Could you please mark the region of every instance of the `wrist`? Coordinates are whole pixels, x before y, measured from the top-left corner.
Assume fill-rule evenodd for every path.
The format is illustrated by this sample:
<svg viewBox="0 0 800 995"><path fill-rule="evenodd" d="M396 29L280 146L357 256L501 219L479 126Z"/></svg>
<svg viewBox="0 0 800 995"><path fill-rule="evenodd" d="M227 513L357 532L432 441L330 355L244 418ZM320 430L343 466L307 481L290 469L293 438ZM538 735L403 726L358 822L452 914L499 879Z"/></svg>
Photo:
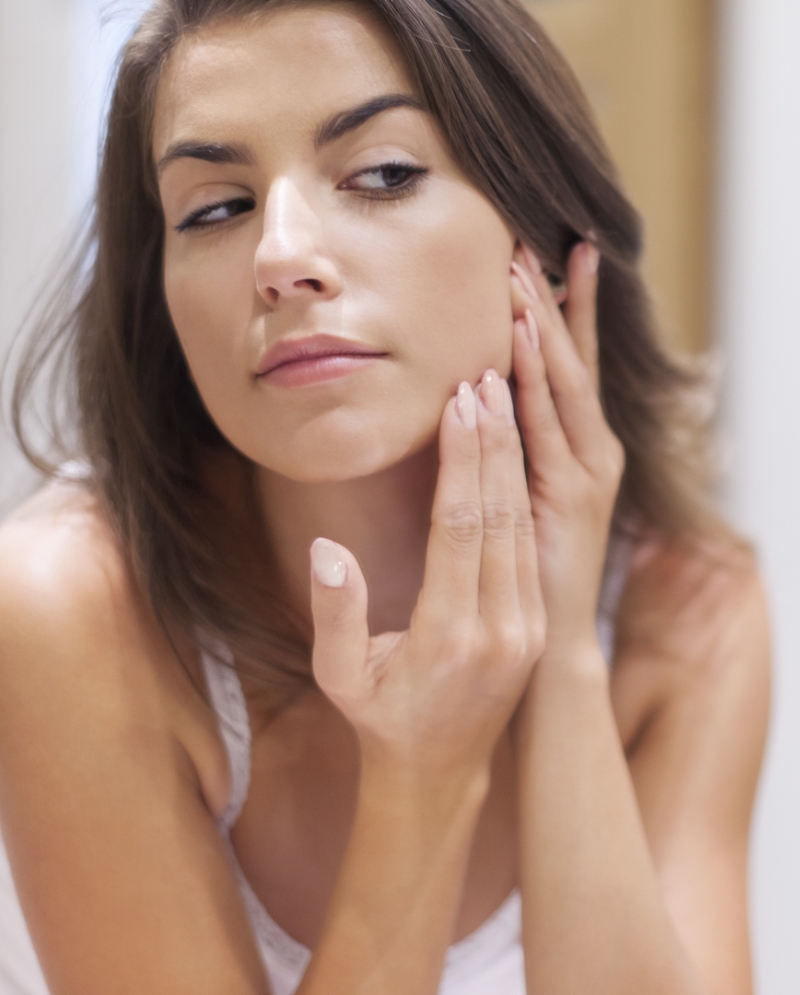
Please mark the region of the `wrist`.
<svg viewBox="0 0 800 995"><path fill-rule="evenodd" d="M488 794L491 770L489 761L461 766L439 766L426 762L424 757L417 762L362 749L359 789L359 804L369 809L385 812L389 818L405 820L416 819L435 822L477 816Z"/></svg>
<svg viewBox="0 0 800 995"><path fill-rule="evenodd" d="M524 754L535 730L536 714L562 707L574 710L578 700L600 697L607 700L609 693L609 668L596 638L554 644L548 643L545 652L536 664L530 682L513 718L511 725L512 738L517 755Z"/></svg>
<svg viewBox="0 0 800 995"><path fill-rule="evenodd" d="M599 679L608 680L608 665L595 632L582 635L575 635L559 640L548 640L545 650L534 671L534 677L544 674L544 679L557 678L583 680Z"/></svg>

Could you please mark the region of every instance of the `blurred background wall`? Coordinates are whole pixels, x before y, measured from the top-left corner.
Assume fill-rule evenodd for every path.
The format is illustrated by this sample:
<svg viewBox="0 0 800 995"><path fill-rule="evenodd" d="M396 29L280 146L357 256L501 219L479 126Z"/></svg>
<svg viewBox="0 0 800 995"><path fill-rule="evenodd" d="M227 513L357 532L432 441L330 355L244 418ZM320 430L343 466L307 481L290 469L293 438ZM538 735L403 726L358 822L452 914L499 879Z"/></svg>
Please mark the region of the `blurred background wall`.
<svg viewBox="0 0 800 995"><path fill-rule="evenodd" d="M578 74L621 171L628 193L647 221L647 251L644 268L665 332L672 343L684 350L697 351L709 343L713 307L708 292L712 259L713 176L717 6L714 0L527 0L527 6L548 30Z"/></svg>
<svg viewBox="0 0 800 995"><path fill-rule="evenodd" d="M647 221L646 270L666 335L673 345L693 352L711 347L721 362L723 395L719 434L726 472L722 496L731 517L758 548L768 582L774 614L776 681L774 724L756 819L753 847L752 900L757 980L764 995L800 992L800 452L800 312L795 297L800 287L800 2L796 0L526 0L574 65L587 91L630 194ZM0 0L0 350L4 351L65 245L91 194L102 110L114 56L147 0ZM0 514L7 512L36 483L5 432L0 429Z"/></svg>

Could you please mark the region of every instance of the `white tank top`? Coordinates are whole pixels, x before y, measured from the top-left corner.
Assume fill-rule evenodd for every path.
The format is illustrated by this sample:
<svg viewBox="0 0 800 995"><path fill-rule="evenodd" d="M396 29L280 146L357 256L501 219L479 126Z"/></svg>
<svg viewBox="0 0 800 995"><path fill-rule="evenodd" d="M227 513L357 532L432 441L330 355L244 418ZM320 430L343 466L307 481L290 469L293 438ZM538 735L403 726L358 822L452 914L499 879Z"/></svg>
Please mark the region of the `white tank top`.
<svg viewBox="0 0 800 995"><path fill-rule="evenodd" d="M250 775L250 729L245 699L239 679L229 660L220 663L209 654L204 654L202 659L211 701L218 716L220 728L228 753L232 777L232 789L229 803L218 824L227 843L230 858L261 955L272 984L274 995L293 995L300 983L311 956L311 951L288 935L270 916L249 885L230 845L229 832L239 816L248 792ZM474 932L449 949L440 986L440 995L525 995L524 963L521 941L521 898L515 889L496 912ZM219 648L216 655L225 659L226 652Z"/></svg>
<svg viewBox="0 0 800 995"><path fill-rule="evenodd" d="M250 735L249 720L242 688L235 670L205 654L202 660L210 697L217 714L232 773L232 789L229 803L219 822L258 947L272 983L274 995L293 995L298 986L312 954L273 921L245 878L229 840L229 832L239 816L248 792L250 776ZM525 995L524 962L521 940L521 897L516 889L481 927L448 950L439 995ZM18 901L3 842L0 837L0 995L49 995ZM631 549L630 543L619 541L609 550L597 622L600 644L609 663L612 658L616 609L627 576Z"/></svg>

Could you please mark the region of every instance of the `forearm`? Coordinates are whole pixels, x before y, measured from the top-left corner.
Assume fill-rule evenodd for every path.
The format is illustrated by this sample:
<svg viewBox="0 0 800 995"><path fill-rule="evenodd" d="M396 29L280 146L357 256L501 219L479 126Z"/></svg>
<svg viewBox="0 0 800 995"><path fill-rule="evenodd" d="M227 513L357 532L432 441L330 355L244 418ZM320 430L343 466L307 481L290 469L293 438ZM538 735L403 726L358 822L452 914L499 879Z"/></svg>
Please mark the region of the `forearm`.
<svg viewBox="0 0 800 995"><path fill-rule="evenodd" d="M488 787L488 770L455 784L424 781L398 773L366 770L362 775L357 813L346 856L328 913L323 935L297 995L434 995L438 988L445 955L452 938L474 827Z"/></svg>
<svg viewBox="0 0 800 995"><path fill-rule="evenodd" d="M606 666L598 650L589 648L557 658L546 654L537 667L516 724L519 787L524 940L528 989L538 995L557 995L590 991L596 995L639 995L643 992L694 995L704 990L679 941L670 920L654 868L610 704Z"/></svg>

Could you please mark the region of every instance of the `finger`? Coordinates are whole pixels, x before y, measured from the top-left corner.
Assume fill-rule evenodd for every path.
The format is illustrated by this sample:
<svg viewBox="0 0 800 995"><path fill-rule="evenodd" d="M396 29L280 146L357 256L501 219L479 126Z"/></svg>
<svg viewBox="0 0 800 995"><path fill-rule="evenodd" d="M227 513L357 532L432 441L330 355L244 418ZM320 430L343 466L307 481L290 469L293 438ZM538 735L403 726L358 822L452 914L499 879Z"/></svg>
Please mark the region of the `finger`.
<svg viewBox="0 0 800 995"><path fill-rule="evenodd" d="M538 258L530 246L521 243L521 268L529 283L534 300L540 300L553 320L564 319L558 300Z"/></svg>
<svg viewBox="0 0 800 995"><path fill-rule="evenodd" d="M568 288L564 311L565 321L579 355L590 374L596 390L599 386L597 319L596 304L600 255L599 250L589 242L582 242L572 251L568 264Z"/></svg>
<svg viewBox="0 0 800 995"><path fill-rule="evenodd" d="M538 566L538 555L531 501L525 469L524 453L519 430L515 419L510 390L506 383L507 403L513 423L509 450L511 485L511 495L515 519L515 545L519 604L527 621L534 622L538 620L542 610L542 602Z"/></svg>
<svg viewBox="0 0 800 995"><path fill-rule="evenodd" d="M481 449L477 426L477 406L472 386L462 382L457 395L446 406L440 429L440 466L433 506L420 608L440 618L477 616L483 525L480 479Z"/></svg>
<svg viewBox="0 0 800 995"><path fill-rule="evenodd" d="M553 401L570 448L579 461L592 473L602 470L607 462L608 449L617 442L606 421L598 393L590 372L578 355L576 347L563 322L553 323L535 306L532 310L539 324L541 348Z"/></svg>
<svg viewBox="0 0 800 995"><path fill-rule="evenodd" d="M560 396L565 387L571 386L573 391L584 392L585 382L581 366L588 371L590 380L596 391L599 383L596 317L596 298L600 255L597 247L587 241L575 247L568 263L569 298L563 312L558 306L549 283L535 254L527 245L522 244L511 268L520 282L525 307L531 308L543 333L547 335L547 344L543 346L549 376L551 353L555 362L556 384L551 384L557 409L569 419L569 413L561 411ZM600 408L590 406L593 417Z"/></svg>
<svg viewBox="0 0 800 995"><path fill-rule="evenodd" d="M494 370L488 370L480 383L478 410L478 426L481 449L480 485L483 514L483 539L480 569L479 598L479 613L489 627L502 624L506 619L519 617L519 600L517 586L515 516L511 493L510 452L511 431L504 382Z"/></svg>
<svg viewBox="0 0 800 995"><path fill-rule="evenodd" d="M595 470L606 462L605 453L607 438L610 434L592 376L580 356L560 310L545 304L542 294L552 297L546 278L531 275L524 267L513 265L512 285L515 280L520 284L516 294L512 293L512 304L515 297L528 301L538 329L540 345L552 398L571 450L588 469Z"/></svg>
<svg viewBox="0 0 800 995"><path fill-rule="evenodd" d="M571 451L557 412L548 381L544 358L540 348L540 336L538 325L530 307L523 318L514 323L514 369L517 382L517 396L518 418L524 443L533 473L541 476L556 471L564 466L564 461L571 457Z"/></svg>
<svg viewBox="0 0 800 995"><path fill-rule="evenodd" d="M317 684L335 703L351 696L363 682L363 669L368 656L369 635L367 619L367 590L364 578L356 559L345 547L324 538L318 538L311 546L311 603L315 634L312 659L312 667Z"/></svg>

